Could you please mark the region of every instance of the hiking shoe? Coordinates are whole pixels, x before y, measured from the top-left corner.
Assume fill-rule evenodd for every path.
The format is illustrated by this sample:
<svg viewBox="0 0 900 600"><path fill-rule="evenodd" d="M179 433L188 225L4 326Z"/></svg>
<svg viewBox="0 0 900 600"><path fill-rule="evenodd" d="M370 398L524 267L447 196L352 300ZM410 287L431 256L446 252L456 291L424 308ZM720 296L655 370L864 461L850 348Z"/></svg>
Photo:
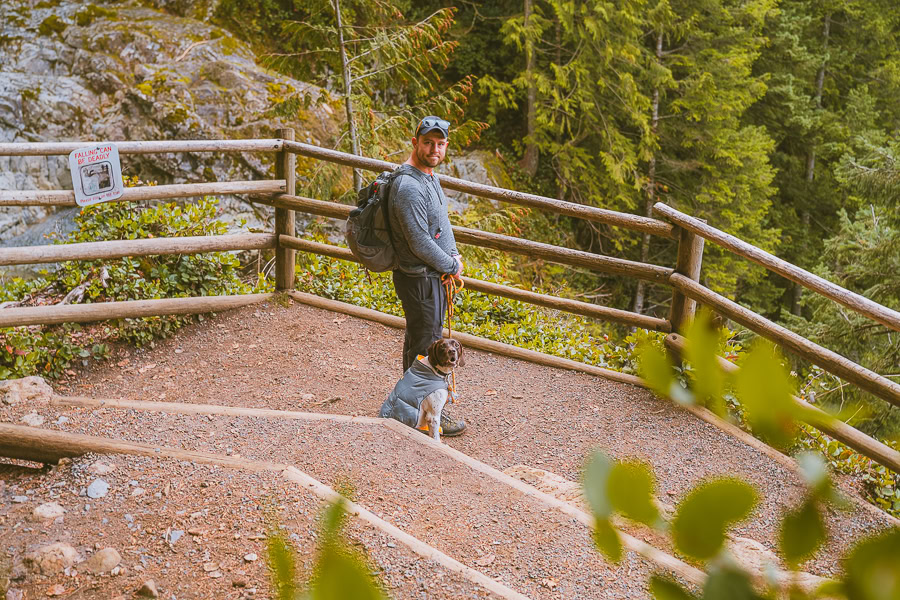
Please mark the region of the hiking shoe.
<svg viewBox="0 0 900 600"><path fill-rule="evenodd" d="M466 429L466 425L464 420L456 421L444 411L442 411L440 422L441 434L444 437L454 437L463 434Z"/></svg>

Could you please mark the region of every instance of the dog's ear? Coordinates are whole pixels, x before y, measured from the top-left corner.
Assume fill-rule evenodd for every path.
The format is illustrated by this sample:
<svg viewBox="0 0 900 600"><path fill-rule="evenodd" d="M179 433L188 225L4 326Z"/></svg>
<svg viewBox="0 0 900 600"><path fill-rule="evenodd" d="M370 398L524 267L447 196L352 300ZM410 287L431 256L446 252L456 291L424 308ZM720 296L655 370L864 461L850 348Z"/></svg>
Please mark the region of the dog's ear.
<svg viewBox="0 0 900 600"><path fill-rule="evenodd" d="M457 364L460 366L465 366L465 362L463 346L461 344L458 340L453 339L452 342L456 345L458 352L458 359Z"/></svg>
<svg viewBox="0 0 900 600"><path fill-rule="evenodd" d="M439 339L430 344L427 351L427 355L431 362L436 365L441 363L440 350L440 346L443 340Z"/></svg>

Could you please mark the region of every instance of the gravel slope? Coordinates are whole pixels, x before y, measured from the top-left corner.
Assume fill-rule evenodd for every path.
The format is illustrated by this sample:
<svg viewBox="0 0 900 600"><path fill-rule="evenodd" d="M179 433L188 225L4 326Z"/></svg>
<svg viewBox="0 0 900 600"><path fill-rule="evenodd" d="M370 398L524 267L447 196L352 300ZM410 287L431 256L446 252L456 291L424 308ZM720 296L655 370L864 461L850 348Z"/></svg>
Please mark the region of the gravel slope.
<svg viewBox="0 0 900 600"><path fill-rule="evenodd" d="M49 427L290 463L331 485L350 480L362 504L427 543L533 597L641 597L651 566L633 555L618 568L607 565L591 550L587 530L445 457L393 439L378 427L285 422L262 419L190 417L137 412L52 408L44 415ZM798 475L768 457L646 391L589 376L471 351L466 366L457 373L461 401L450 410L471 425L464 437L445 440L450 445L501 470L514 464L534 465L575 481L585 456L598 446L617 458L638 457L650 463L657 477L659 497L672 504L701 479L722 474L742 476L760 489L762 501L753 518L735 530L774 549L779 514L798 501L804 489ZM62 394L220 404L373 416L399 375L402 332L376 324L308 307L267 304L234 311L193 327L149 350L127 351L106 363L92 367L56 388ZM394 559L404 553L351 530L392 578L393 597L477 597L482 591L407 552L398 565ZM807 571L824 576L837 572L840 555L854 540L892 524L886 515L855 505L850 511L827 515L833 543L804 566ZM0 538L14 555L43 541L15 524L17 517L12 513L0 525ZM12 486L46 491L49 477L19 470L7 476L0 506L11 509ZM234 476L218 495L203 487L193 505L214 504L254 485ZM297 527L310 529L315 500L288 498L304 507ZM259 561L249 566L254 585L263 590L265 576ZM5 421L17 421L25 407L7 407L0 414ZM71 511L65 518L67 530L80 531ZM142 465L140 471L150 478L162 465ZM106 536L122 530L110 518ZM410 569L418 575L409 579L395 575ZM277 489L279 484L268 482L253 489ZM68 424L52 425L60 415L69 418ZM130 496L115 511L130 509ZM311 539L300 552L312 553ZM78 459L72 467L84 467L86 459ZM234 587L235 599L247 592Z"/></svg>

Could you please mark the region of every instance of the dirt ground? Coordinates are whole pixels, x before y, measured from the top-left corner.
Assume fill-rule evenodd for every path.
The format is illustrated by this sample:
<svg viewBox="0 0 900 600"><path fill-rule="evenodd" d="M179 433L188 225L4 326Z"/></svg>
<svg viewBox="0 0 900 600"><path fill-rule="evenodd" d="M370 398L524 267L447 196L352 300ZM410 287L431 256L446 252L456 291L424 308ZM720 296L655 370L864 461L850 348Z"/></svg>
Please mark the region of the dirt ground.
<svg viewBox="0 0 900 600"><path fill-rule="evenodd" d="M182 461L118 455L76 458L70 465L41 469L8 465L0 470L0 536L13 588L23 598L43 598L52 592L63 598L130 598L146 579L154 579L163 598L249 598L270 596L263 535L273 523L285 527L307 572L314 556L318 499L272 473L243 472ZM360 505L443 552L532 598L647 598L645 582L655 566L630 552L620 565L608 565L591 547L589 530L578 522L454 460L375 425L236 417L181 415L125 410L16 405L0 408L0 421L17 422L30 411L45 419L41 427L289 464L331 486L350 484ZM582 374L537 365L477 351L468 351L468 365L457 372L460 401L449 409L470 426L465 435L444 442L498 469L525 463L577 481L584 458L597 447L617 458L637 457L653 465L661 500L673 504L701 479L716 475L740 476L760 488L761 502L753 517L734 531L774 550L780 513L800 500L804 485L793 471L647 391ZM124 350L55 387L59 395L210 404L373 416L400 375L402 332L378 324L296 304L286 307L268 303L218 315L146 350ZM416 554L352 518L346 531L352 543L365 552L393 598L491 598L481 587ZM889 517L855 503L850 510L827 515L832 542L803 568L822 577L838 571L840 555L858 538L890 525ZM51 542L68 542L84 558L104 547L115 547L122 557L118 575L89 575L75 567L53 577L33 573L21 563L26 554ZM36 506L53 500L67 511L53 521L36 522L28 518ZM98 478L110 485L102 498L88 498L86 490Z"/></svg>

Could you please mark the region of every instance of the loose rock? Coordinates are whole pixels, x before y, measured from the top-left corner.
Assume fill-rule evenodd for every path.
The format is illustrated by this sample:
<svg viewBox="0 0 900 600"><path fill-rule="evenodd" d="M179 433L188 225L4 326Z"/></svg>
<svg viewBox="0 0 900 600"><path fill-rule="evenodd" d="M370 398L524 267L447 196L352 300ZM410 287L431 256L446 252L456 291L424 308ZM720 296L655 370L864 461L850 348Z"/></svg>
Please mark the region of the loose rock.
<svg viewBox="0 0 900 600"><path fill-rule="evenodd" d="M89 469L90 472L97 475L105 475L113 472L116 468L114 464L109 463L102 461L98 461L90 466Z"/></svg>
<svg viewBox="0 0 900 600"><path fill-rule="evenodd" d="M257 560L258 556L254 553L248 553L243 557L245 561L249 562L253 562Z"/></svg>
<svg viewBox="0 0 900 600"><path fill-rule="evenodd" d="M109 490L109 484L102 479L97 479L91 483L87 489L87 496L94 499L105 497Z"/></svg>
<svg viewBox="0 0 900 600"><path fill-rule="evenodd" d="M51 502L42 504L34 509L32 513L32 521L41 521L54 519L62 516L65 514L65 510L62 506L55 502Z"/></svg>
<svg viewBox="0 0 900 600"><path fill-rule="evenodd" d="M38 427L44 423L44 417L34 412L31 412L21 417L20 421L31 427Z"/></svg>
<svg viewBox="0 0 900 600"><path fill-rule="evenodd" d="M109 547L98 551L89 558L80 564L80 568L84 569L92 573L97 574L104 573L110 571L118 565L121 561L121 557L116 549Z"/></svg>
<svg viewBox="0 0 900 600"><path fill-rule="evenodd" d="M155 582L151 579L144 582L142 586L138 589L137 594L140 596L152 598L157 598L159 595Z"/></svg>
<svg viewBox="0 0 900 600"><path fill-rule="evenodd" d="M0 401L5 404L13 405L23 401L42 402L48 402L54 390L45 382L43 378L36 376L30 376L25 378L2 381L0 381Z"/></svg>
<svg viewBox="0 0 900 600"><path fill-rule="evenodd" d="M52 575L62 571L67 568L73 566L77 561L79 557L77 551L71 546L65 543L57 542L40 548L36 551L26 555L24 559L27 565L35 572L47 575Z"/></svg>

